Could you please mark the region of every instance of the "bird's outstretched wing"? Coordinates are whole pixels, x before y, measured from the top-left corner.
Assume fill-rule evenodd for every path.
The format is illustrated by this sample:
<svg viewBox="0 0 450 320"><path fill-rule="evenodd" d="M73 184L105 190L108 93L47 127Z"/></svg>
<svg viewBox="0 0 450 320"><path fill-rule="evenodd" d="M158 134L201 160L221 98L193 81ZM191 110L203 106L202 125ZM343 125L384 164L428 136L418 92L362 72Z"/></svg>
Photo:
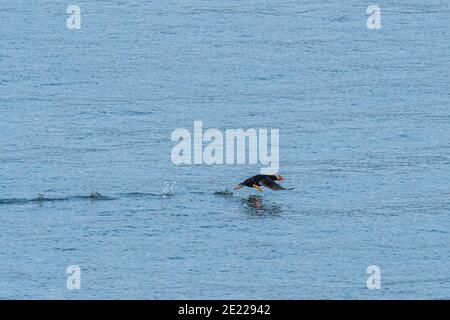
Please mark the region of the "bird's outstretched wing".
<svg viewBox="0 0 450 320"><path fill-rule="evenodd" d="M261 180L261 183L265 186L273 190L288 190L275 182L269 178L265 178Z"/></svg>

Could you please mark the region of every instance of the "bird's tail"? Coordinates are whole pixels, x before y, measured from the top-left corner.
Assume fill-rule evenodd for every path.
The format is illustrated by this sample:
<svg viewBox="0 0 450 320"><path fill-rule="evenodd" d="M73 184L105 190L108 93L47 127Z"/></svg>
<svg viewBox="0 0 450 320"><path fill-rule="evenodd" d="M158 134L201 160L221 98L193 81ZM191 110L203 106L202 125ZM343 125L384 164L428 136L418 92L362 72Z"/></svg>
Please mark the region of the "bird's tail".
<svg viewBox="0 0 450 320"><path fill-rule="evenodd" d="M243 186L244 185L240 184L236 186L235 185L234 190L238 190L242 188Z"/></svg>

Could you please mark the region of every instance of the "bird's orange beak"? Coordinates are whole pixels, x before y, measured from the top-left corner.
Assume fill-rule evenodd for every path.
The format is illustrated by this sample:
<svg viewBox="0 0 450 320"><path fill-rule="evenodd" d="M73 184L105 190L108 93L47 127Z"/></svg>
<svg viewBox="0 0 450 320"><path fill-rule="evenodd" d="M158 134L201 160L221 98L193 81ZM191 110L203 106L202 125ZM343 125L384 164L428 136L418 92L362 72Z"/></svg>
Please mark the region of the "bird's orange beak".
<svg viewBox="0 0 450 320"><path fill-rule="evenodd" d="M277 179L280 181L284 180L284 179L280 174L279 176L278 174Z"/></svg>

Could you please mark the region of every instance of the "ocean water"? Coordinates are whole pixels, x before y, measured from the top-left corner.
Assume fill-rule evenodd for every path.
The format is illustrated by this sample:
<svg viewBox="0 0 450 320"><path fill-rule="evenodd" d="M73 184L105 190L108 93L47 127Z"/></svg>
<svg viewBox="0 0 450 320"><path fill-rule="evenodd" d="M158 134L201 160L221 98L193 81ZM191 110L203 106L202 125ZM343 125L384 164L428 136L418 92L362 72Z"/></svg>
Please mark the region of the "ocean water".
<svg viewBox="0 0 450 320"><path fill-rule="evenodd" d="M367 30L367 1L211 1L77 0L81 10L81 30L67 30L67 1L2 1L0 11L0 299L413 299L450 298L450 91L450 4L443 0L375 1L381 7L381 30ZM202 120L204 128L275 128L280 130L280 172L286 179L281 183L296 190L281 192L232 191L232 186L259 172L261 165L173 165L171 133L178 128L192 129L195 120ZM81 269L81 290L68 290L66 268L76 264ZM373 264L381 269L381 289L367 289L367 267Z"/></svg>

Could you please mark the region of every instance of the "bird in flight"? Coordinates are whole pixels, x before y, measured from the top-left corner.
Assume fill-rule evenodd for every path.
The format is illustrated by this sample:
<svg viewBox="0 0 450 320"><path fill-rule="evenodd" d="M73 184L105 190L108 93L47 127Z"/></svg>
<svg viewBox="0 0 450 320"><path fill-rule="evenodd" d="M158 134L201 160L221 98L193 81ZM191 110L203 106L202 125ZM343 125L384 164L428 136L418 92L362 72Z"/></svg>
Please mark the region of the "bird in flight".
<svg viewBox="0 0 450 320"><path fill-rule="evenodd" d="M295 189L293 188L288 189L283 187L274 181L281 181L285 179L280 175L263 175L259 174L261 175L256 175L247 179L233 188L236 190L240 189L244 186L257 189L259 192L263 192L262 191L261 187L264 186L273 190L291 190Z"/></svg>

